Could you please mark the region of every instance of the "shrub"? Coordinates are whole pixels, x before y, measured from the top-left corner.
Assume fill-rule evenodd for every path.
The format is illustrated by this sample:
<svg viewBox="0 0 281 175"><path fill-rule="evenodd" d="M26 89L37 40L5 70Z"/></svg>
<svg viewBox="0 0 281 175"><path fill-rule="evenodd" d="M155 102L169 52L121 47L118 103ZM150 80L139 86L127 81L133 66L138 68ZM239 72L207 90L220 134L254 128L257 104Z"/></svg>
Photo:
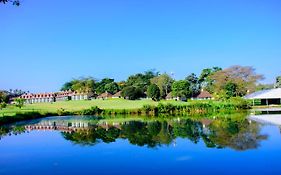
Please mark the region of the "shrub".
<svg viewBox="0 0 281 175"><path fill-rule="evenodd" d="M94 106L89 109L82 110L80 113L82 115L94 115L99 114L103 111L96 106ZM111 112L110 113L111 115Z"/></svg>
<svg viewBox="0 0 281 175"><path fill-rule="evenodd" d="M67 112L67 110L66 112L64 108L61 108L57 110L57 115L61 116L69 114Z"/></svg>
<svg viewBox="0 0 281 175"><path fill-rule="evenodd" d="M1 102L0 105L0 110L2 110L2 109L7 107L7 104L5 102Z"/></svg>

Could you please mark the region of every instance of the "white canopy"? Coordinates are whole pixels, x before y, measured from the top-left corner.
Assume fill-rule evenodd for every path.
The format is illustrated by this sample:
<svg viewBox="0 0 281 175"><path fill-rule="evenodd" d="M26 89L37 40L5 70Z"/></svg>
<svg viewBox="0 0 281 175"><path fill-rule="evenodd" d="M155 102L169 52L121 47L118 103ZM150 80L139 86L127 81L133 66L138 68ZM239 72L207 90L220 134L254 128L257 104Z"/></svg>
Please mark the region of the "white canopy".
<svg viewBox="0 0 281 175"><path fill-rule="evenodd" d="M281 99L281 88L275 88L277 89L265 90L256 92L248 95L243 98L248 99Z"/></svg>

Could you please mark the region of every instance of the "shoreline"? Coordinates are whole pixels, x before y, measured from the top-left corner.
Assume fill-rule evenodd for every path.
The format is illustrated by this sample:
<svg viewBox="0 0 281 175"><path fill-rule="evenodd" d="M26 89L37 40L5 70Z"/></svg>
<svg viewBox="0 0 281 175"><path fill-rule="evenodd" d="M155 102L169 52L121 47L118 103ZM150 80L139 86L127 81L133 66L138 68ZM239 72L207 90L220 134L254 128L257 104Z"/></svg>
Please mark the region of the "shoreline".
<svg viewBox="0 0 281 175"><path fill-rule="evenodd" d="M24 112L19 110L20 111L13 114L15 115L5 115L0 118L0 125L25 120L40 118L51 116L64 116L68 115L79 116L95 116L93 115L102 116L115 116L120 115L143 116L159 117L164 116L172 116L191 115L202 114L202 115L206 114L222 112L230 112L247 110L252 108L246 103L238 102L225 102L203 101L199 101L195 102L192 102L184 104L176 105L168 103L167 104L159 103L156 105L145 105L141 108L133 109L102 109L96 106L93 106L87 109L83 109L74 111L64 110L66 109L61 108L56 111L42 111L36 110Z"/></svg>

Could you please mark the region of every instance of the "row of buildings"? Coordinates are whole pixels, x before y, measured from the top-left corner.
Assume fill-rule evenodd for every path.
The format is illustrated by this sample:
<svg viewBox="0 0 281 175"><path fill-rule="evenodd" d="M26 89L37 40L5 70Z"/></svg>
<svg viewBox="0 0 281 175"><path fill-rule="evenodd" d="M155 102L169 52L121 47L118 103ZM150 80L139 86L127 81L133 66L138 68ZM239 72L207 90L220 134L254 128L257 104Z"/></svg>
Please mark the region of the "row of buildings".
<svg viewBox="0 0 281 175"><path fill-rule="evenodd" d="M36 93L38 94L29 93L21 95L20 98L25 99L25 103L30 103L28 104L35 103L40 103L49 102L49 103L58 101L77 100L86 100L90 99L93 95L92 93L82 93L70 91L61 91L63 92L47 93Z"/></svg>
<svg viewBox="0 0 281 175"><path fill-rule="evenodd" d="M62 101L75 100L73 101L80 100L89 100L93 98L100 99L120 98L122 98L121 93L121 91L118 92L114 94L108 93L110 92L105 92L95 97L93 93L81 93L72 91L68 90L70 91L66 91L51 93L39 93L35 94L31 93L24 94L19 98L25 99L25 103L31 104L34 103L48 103ZM201 93L193 99L212 99L212 95L209 92L205 91L201 91ZM166 100L179 100L186 101L186 99L178 97L174 97L171 92L166 96Z"/></svg>
<svg viewBox="0 0 281 175"><path fill-rule="evenodd" d="M65 91L50 93L27 93L20 96L19 98L21 98L25 100L25 103L31 104L34 103L49 103L61 101L67 101L71 100L75 101L80 100L89 100L93 98L100 99L117 98L121 98L121 91L120 91L113 95L107 92L101 94L96 97L95 97L93 93L87 93L71 91L69 90L70 91Z"/></svg>

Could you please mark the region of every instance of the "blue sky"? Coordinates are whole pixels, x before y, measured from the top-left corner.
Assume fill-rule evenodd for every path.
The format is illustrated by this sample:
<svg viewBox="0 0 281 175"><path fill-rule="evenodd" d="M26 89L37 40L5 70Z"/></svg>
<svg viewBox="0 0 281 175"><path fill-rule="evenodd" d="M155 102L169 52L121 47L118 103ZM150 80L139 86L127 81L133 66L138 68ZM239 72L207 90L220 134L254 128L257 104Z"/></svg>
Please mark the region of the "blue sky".
<svg viewBox="0 0 281 175"><path fill-rule="evenodd" d="M0 58L1 62L0 89L18 88L35 92L55 91L59 89L64 82L76 77L85 76L92 76L99 79L106 77L114 77L117 81L126 79L128 75L154 68L161 72L174 72L176 79L180 79L193 72L198 74L203 68L215 66L227 67L233 65L241 65L254 66L258 73L264 74L266 78L265 82L272 83L277 75L281 74L281 0L275 0L186 0L88 0L80 1L52 0L44 1L24 0L20 7L15 7L11 5L0 5Z"/></svg>

